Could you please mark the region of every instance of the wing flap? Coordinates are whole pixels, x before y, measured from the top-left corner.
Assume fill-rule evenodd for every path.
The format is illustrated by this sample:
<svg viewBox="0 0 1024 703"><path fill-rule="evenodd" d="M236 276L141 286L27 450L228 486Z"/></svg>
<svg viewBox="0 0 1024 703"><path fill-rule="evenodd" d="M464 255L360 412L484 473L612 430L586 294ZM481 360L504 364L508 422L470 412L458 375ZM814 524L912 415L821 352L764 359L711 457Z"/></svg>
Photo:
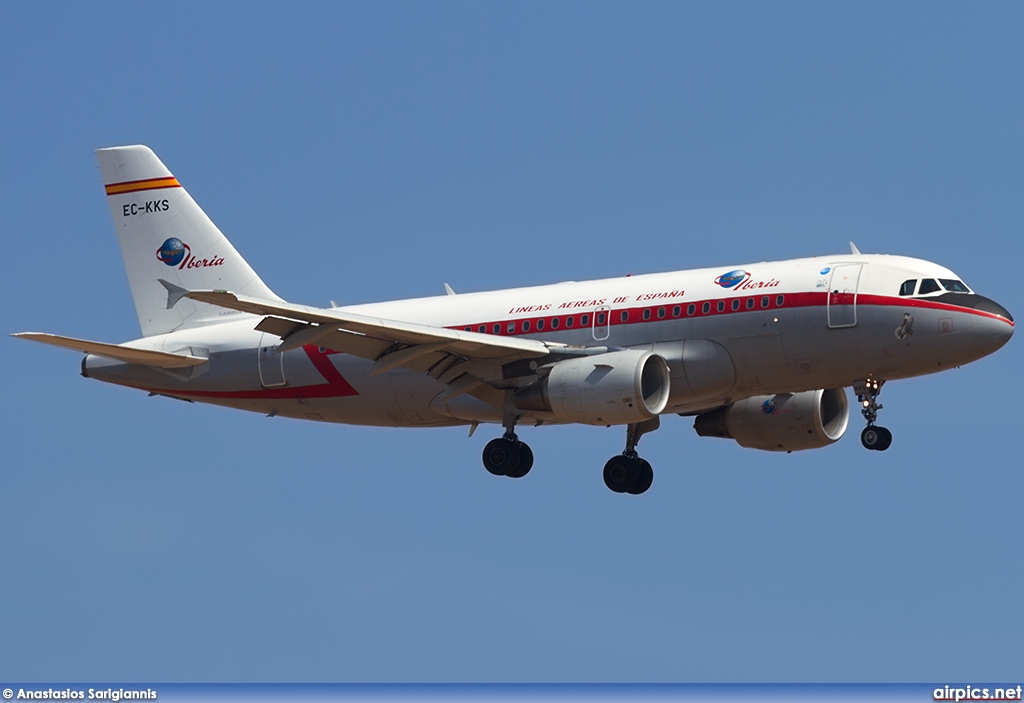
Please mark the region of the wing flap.
<svg viewBox="0 0 1024 703"><path fill-rule="evenodd" d="M262 319L255 329L277 335L284 340L279 350L285 350L286 345L307 332L317 332L309 343L374 361L376 360L392 346L392 342L369 337L365 335L351 333L328 326L311 326L305 323L273 316ZM287 348L297 348L291 345Z"/></svg>
<svg viewBox="0 0 1024 703"><path fill-rule="evenodd" d="M184 368L199 365L208 362L207 358L184 354L132 348L120 345L78 339L45 333L26 332L12 334L11 336L94 355L105 357L128 363L165 368Z"/></svg>

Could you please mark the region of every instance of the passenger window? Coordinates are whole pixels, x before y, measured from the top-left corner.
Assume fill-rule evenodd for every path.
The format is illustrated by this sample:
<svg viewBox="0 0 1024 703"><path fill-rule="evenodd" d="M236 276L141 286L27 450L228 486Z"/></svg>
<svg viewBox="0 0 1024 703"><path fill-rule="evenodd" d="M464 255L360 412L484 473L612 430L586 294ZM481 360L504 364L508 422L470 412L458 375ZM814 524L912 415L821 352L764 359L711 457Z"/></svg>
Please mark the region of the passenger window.
<svg viewBox="0 0 1024 703"><path fill-rule="evenodd" d="M755 304L755 302L753 298L747 298L746 303L746 308L749 310L754 308Z"/></svg>
<svg viewBox="0 0 1024 703"><path fill-rule="evenodd" d="M643 310L643 315L642 315L644 320L649 320L651 316L651 310L648 308Z"/></svg>
<svg viewBox="0 0 1024 703"><path fill-rule="evenodd" d="M902 296L908 296L913 295L916 285L918 279L909 279L911 280L904 281L900 288L899 295Z"/></svg>
<svg viewBox="0 0 1024 703"><path fill-rule="evenodd" d="M666 309L663 307L659 307L657 315L659 319L664 318L666 314Z"/></svg>
<svg viewBox="0 0 1024 703"><path fill-rule="evenodd" d="M604 325L606 321L606 314L603 312L599 312L597 315L596 324L600 325Z"/></svg>
<svg viewBox="0 0 1024 703"><path fill-rule="evenodd" d="M735 311L739 310L740 306L740 301L737 297L737 299L733 299L731 306L733 311Z"/></svg>
<svg viewBox="0 0 1024 703"><path fill-rule="evenodd" d="M507 330L509 334L513 334L515 331L515 322L509 322L507 325Z"/></svg>
<svg viewBox="0 0 1024 703"><path fill-rule="evenodd" d="M777 307L782 307L784 303L784 296L780 295L778 295L776 299L776 303Z"/></svg>
<svg viewBox="0 0 1024 703"><path fill-rule="evenodd" d="M486 325L480 325L478 328L478 332L482 334L487 332L486 331Z"/></svg>
<svg viewBox="0 0 1024 703"><path fill-rule="evenodd" d="M551 320L551 329L557 329L559 326L559 318L556 317Z"/></svg>
<svg viewBox="0 0 1024 703"><path fill-rule="evenodd" d="M581 320L581 325L585 326L589 324L589 315L585 314L581 315L580 322Z"/></svg>
<svg viewBox="0 0 1024 703"><path fill-rule="evenodd" d="M624 310L620 313L620 321L624 323L628 321L629 314L628 311Z"/></svg>
<svg viewBox="0 0 1024 703"><path fill-rule="evenodd" d="M920 286L918 294L923 295L936 292L941 290L937 282L933 279L923 279Z"/></svg>
<svg viewBox="0 0 1024 703"><path fill-rule="evenodd" d="M501 330L501 326L500 323L495 323L492 328L492 331L494 335L500 335Z"/></svg>
<svg viewBox="0 0 1024 703"><path fill-rule="evenodd" d="M702 310L704 314L708 314L710 312L711 308L710 302L704 302L702 308Z"/></svg>
<svg viewBox="0 0 1024 703"><path fill-rule="evenodd" d="M525 332L529 332L531 327L531 324L529 320L524 320L522 323L522 331Z"/></svg>
<svg viewBox="0 0 1024 703"><path fill-rule="evenodd" d="M544 328L544 319L539 319L537 322L537 331L542 331Z"/></svg>
<svg viewBox="0 0 1024 703"><path fill-rule="evenodd" d="M673 317L679 317L681 313L681 306L677 305L673 307L673 311L672 313Z"/></svg>
<svg viewBox="0 0 1024 703"><path fill-rule="evenodd" d="M719 300L717 304L717 308L718 312L724 312L726 305L724 300Z"/></svg>
<svg viewBox="0 0 1024 703"><path fill-rule="evenodd" d="M770 303L769 297L768 296L764 296L761 300L761 307L764 308L768 308Z"/></svg>
<svg viewBox="0 0 1024 703"><path fill-rule="evenodd" d="M695 304L689 304L687 310L687 315L692 316L695 314L695 309L696 311Z"/></svg>
<svg viewBox="0 0 1024 703"><path fill-rule="evenodd" d="M569 316L566 320L566 328L570 328L574 326L574 318L573 316Z"/></svg>

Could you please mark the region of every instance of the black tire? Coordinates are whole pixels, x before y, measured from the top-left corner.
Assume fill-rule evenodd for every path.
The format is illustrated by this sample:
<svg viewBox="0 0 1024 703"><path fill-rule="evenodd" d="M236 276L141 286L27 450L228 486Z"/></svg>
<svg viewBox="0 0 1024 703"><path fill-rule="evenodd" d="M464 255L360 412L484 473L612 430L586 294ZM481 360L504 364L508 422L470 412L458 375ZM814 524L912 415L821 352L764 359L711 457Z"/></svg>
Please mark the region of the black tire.
<svg viewBox="0 0 1024 703"><path fill-rule="evenodd" d="M501 438L495 438L486 445L483 452L483 464L490 473L500 476L508 475L509 470L518 467L520 460L520 453L519 443Z"/></svg>
<svg viewBox="0 0 1024 703"><path fill-rule="evenodd" d="M520 456L519 461L517 466L508 470L506 475L511 478L522 478L529 472L533 465L534 459L533 453L529 445L523 442L517 442Z"/></svg>
<svg viewBox="0 0 1024 703"><path fill-rule="evenodd" d="M881 451L887 450L891 445L893 437L891 431L883 427L875 427L879 435L879 441L876 450Z"/></svg>
<svg viewBox="0 0 1024 703"><path fill-rule="evenodd" d="M878 450L882 437L881 433L878 431L883 429L875 426L868 426L861 432L861 441L863 446L869 450Z"/></svg>
<svg viewBox="0 0 1024 703"><path fill-rule="evenodd" d="M611 458L604 467L603 476L607 487L614 492L619 493L629 492L636 486L640 473L640 469L638 461L622 455Z"/></svg>
<svg viewBox="0 0 1024 703"><path fill-rule="evenodd" d="M640 495L647 491L652 485L654 476L653 469L650 463L645 460L637 458L638 468L638 476L635 485L627 492L634 495Z"/></svg>

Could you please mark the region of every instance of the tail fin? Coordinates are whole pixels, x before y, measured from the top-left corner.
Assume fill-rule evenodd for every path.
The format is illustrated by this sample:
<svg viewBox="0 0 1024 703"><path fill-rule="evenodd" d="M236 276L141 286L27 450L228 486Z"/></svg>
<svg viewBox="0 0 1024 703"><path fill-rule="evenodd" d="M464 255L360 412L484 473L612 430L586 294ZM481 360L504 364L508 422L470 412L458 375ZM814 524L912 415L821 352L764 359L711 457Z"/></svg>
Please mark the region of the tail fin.
<svg viewBox="0 0 1024 703"><path fill-rule="evenodd" d="M143 336L150 336L222 320L222 309L186 299L169 306L168 288L161 279L186 289L222 289L271 300L281 300L263 282L152 151L147 146L124 146L96 150Z"/></svg>

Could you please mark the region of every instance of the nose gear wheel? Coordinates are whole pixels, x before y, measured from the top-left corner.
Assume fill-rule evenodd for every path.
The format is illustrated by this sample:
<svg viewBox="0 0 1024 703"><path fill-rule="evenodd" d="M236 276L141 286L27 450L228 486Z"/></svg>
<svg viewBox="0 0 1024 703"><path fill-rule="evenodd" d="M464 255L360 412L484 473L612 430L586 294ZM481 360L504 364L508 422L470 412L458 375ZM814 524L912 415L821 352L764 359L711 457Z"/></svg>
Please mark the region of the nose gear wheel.
<svg viewBox="0 0 1024 703"><path fill-rule="evenodd" d="M890 430L875 424L879 410L883 407L877 400L885 381L869 378L864 381L856 384L854 389L861 407L861 412L867 423L867 427L861 432L861 443L867 450L885 451L891 445L893 436Z"/></svg>

